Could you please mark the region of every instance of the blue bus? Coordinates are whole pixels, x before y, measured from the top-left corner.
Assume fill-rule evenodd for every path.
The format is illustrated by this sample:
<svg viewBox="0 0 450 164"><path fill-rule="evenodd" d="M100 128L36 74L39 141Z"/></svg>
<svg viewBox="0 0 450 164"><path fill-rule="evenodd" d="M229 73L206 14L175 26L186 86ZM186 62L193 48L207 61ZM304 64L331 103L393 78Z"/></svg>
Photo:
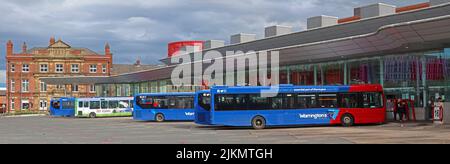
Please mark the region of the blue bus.
<svg viewBox="0 0 450 164"><path fill-rule="evenodd" d="M74 117L75 115L75 98L60 98L58 99L52 99L50 103L50 114L51 116L62 117Z"/></svg>
<svg viewBox="0 0 450 164"><path fill-rule="evenodd" d="M260 94L264 91L269 91L270 87L226 87L216 86L207 91L200 91L196 93L195 104L195 120L196 124L209 125L251 127L258 129L263 129L267 126L319 125L326 125L341 124L344 126L351 126L355 124L361 124L384 123L386 118L385 100L382 86L378 85L336 86L302 86L284 85L280 87L275 97L265 97Z"/></svg>
<svg viewBox="0 0 450 164"><path fill-rule="evenodd" d="M135 120L146 121L154 121L158 122L171 121L194 121L194 101L195 93L188 92L190 93L153 93L139 94L135 96L135 105L133 116Z"/></svg>

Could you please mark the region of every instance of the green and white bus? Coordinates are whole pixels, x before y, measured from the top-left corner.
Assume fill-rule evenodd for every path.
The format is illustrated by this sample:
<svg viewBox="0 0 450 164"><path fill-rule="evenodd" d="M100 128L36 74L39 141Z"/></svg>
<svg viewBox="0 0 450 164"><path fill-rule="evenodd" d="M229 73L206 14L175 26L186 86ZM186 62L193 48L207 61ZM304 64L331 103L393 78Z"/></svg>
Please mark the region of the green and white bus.
<svg viewBox="0 0 450 164"><path fill-rule="evenodd" d="M52 100L51 110L51 114L54 116L81 117L87 117L91 118L104 117L131 117L133 110L133 97L99 97L95 98L63 98L55 100Z"/></svg>
<svg viewBox="0 0 450 164"><path fill-rule="evenodd" d="M77 106L75 109L75 117L87 117L91 118L102 117L131 117L133 109L133 97L112 97L108 98L80 98L76 99Z"/></svg>

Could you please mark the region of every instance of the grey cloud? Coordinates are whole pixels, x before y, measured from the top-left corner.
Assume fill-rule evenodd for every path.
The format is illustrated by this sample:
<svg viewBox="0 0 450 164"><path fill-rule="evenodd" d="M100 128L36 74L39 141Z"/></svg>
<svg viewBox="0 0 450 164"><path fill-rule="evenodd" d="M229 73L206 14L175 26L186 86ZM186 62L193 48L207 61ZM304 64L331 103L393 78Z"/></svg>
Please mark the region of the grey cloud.
<svg viewBox="0 0 450 164"><path fill-rule="evenodd" d="M230 0L226 1L208 0L167 0L163 1L131 0L126 1L120 0L22 0L10 1L6 0L0 0L0 10L4 14L0 18L0 69L5 69L4 56L6 40L10 39L14 40L16 52L20 50L21 43L26 41L30 47L46 45L50 36L60 37L65 41L77 47L86 47L102 53L105 41L111 44L114 55L115 63L131 63L140 56L144 63L159 63L158 60L166 56L167 42L182 40L195 40L218 39L228 40L231 34L242 32L258 34L261 39L265 25L281 24L294 26L296 31L304 30L306 18L312 16L325 14L343 17L351 16L354 7L378 2L382 2L400 6L422 2L427 0L296 0Z"/></svg>
<svg viewBox="0 0 450 164"><path fill-rule="evenodd" d="M6 80L6 72L4 70L0 70L0 89L2 86L2 84L3 86Z"/></svg>

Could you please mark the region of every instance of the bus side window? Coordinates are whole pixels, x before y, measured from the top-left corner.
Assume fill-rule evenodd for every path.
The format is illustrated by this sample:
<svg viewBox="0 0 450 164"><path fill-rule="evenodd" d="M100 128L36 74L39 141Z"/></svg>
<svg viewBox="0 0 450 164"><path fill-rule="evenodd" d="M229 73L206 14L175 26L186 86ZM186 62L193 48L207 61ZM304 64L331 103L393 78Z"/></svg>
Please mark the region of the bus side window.
<svg viewBox="0 0 450 164"><path fill-rule="evenodd" d="M192 96L188 97L187 98L186 104L187 102L186 108L189 109L193 109L194 107L194 99L196 99Z"/></svg>
<svg viewBox="0 0 450 164"><path fill-rule="evenodd" d="M83 107L83 102L81 101L79 102L78 103L78 107L81 108Z"/></svg>
<svg viewBox="0 0 450 164"><path fill-rule="evenodd" d="M319 94L319 107L324 108L337 108L337 94Z"/></svg>
<svg viewBox="0 0 450 164"><path fill-rule="evenodd" d="M108 101L103 101L105 100L101 101L101 109L107 109L108 107Z"/></svg>
<svg viewBox="0 0 450 164"><path fill-rule="evenodd" d="M161 96L163 97L157 97L153 98L153 106L151 106L155 109L168 109L169 106L168 99L169 98L165 97Z"/></svg>
<svg viewBox="0 0 450 164"><path fill-rule="evenodd" d="M89 108L89 101L85 101L84 104L84 108Z"/></svg>
<svg viewBox="0 0 450 164"><path fill-rule="evenodd" d="M95 109L93 110L97 109L100 109L100 101L91 101L90 104L90 109Z"/></svg>
<svg viewBox="0 0 450 164"><path fill-rule="evenodd" d="M380 108L384 106L383 101L382 94L380 93L362 93L362 99L363 107L366 108Z"/></svg>
<svg viewBox="0 0 450 164"><path fill-rule="evenodd" d="M63 101L62 104L62 109L74 109L75 107L75 102L73 101Z"/></svg>
<svg viewBox="0 0 450 164"><path fill-rule="evenodd" d="M339 96L340 101L339 102L341 108L362 108L360 104L360 100L361 94L357 93L341 93Z"/></svg>
<svg viewBox="0 0 450 164"><path fill-rule="evenodd" d="M193 108L193 104L194 98L191 96L188 96L184 97L174 97L173 96L174 100L171 100L175 103L172 108L171 106L170 108L179 109L191 109Z"/></svg>
<svg viewBox="0 0 450 164"><path fill-rule="evenodd" d="M295 107L299 109L306 109L315 108L317 107L316 96L317 95L311 94L298 94L297 97L297 99Z"/></svg>
<svg viewBox="0 0 450 164"><path fill-rule="evenodd" d="M130 101L126 100L121 100L118 105L118 108L123 108L121 109L125 108L129 108L130 107L131 109L130 105Z"/></svg>
<svg viewBox="0 0 450 164"><path fill-rule="evenodd" d="M116 100L114 101L109 101L108 104L108 109L114 109L118 108L119 104L118 106L119 102Z"/></svg>
<svg viewBox="0 0 450 164"><path fill-rule="evenodd" d="M181 100L178 100L182 98L181 97L169 96L167 98L168 104L167 104L169 109L180 109L179 104L181 103L177 102Z"/></svg>
<svg viewBox="0 0 450 164"><path fill-rule="evenodd" d="M235 110L246 110L247 106L245 99L246 95L234 95L228 94L230 95L217 95L216 98L215 102L216 106L215 105L216 110L220 111Z"/></svg>

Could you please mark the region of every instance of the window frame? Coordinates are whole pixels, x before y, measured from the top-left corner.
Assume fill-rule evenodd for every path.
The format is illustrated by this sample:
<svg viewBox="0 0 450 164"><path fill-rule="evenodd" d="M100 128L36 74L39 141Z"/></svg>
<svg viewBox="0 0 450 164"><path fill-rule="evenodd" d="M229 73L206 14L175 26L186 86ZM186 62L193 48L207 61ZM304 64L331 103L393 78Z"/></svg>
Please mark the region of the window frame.
<svg viewBox="0 0 450 164"><path fill-rule="evenodd" d="M96 93L96 89L95 85L90 85L89 88L89 92L92 93Z"/></svg>
<svg viewBox="0 0 450 164"><path fill-rule="evenodd" d="M16 85L15 87L16 83L15 85L15 79L11 79L10 84L10 92L15 92L16 90Z"/></svg>
<svg viewBox="0 0 450 164"><path fill-rule="evenodd" d="M39 69L41 73L45 73L49 72L49 69L48 64L39 64L39 68L41 69ZM44 66L46 67L43 67Z"/></svg>
<svg viewBox="0 0 450 164"><path fill-rule="evenodd" d="M71 91L74 92L79 92L79 85L72 84L71 87Z"/></svg>
<svg viewBox="0 0 450 164"><path fill-rule="evenodd" d="M71 73L79 73L80 71L80 65L78 64L71 64ZM74 67L75 66L77 67Z"/></svg>
<svg viewBox="0 0 450 164"><path fill-rule="evenodd" d="M23 79L21 85L22 83L21 87L21 91L24 92L29 92L30 90L29 89L30 81L27 79Z"/></svg>
<svg viewBox="0 0 450 164"><path fill-rule="evenodd" d="M96 64L92 64L90 65L89 66L89 72L92 73L97 73L97 65Z"/></svg>
<svg viewBox="0 0 450 164"><path fill-rule="evenodd" d="M102 66L102 73L105 74L107 73L107 66L108 65L104 64Z"/></svg>
<svg viewBox="0 0 450 164"><path fill-rule="evenodd" d="M55 72L58 73L64 73L64 64L55 64ZM62 67L57 67L60 66Z"/></svg>
<svg viewBox="0 0 450 164"><path fill-rule="evenodd" d="M30 65L28 64L22 64L22 72L24 73L26 73L30 72Z"/></svg>
<svg viewBox="0 0 450 164"><path fill-rule="evenodd" d="M40 92L45 92L43 93L47 92L47 88L48 90L47 85L46 83L41 81L40 84Z"/></svg>
<svg viewBox="0 0 450 164"><path fill-rule="evenodd" d="M15 64L11 64L10 67L10 72L15 72Z"/></svg>

